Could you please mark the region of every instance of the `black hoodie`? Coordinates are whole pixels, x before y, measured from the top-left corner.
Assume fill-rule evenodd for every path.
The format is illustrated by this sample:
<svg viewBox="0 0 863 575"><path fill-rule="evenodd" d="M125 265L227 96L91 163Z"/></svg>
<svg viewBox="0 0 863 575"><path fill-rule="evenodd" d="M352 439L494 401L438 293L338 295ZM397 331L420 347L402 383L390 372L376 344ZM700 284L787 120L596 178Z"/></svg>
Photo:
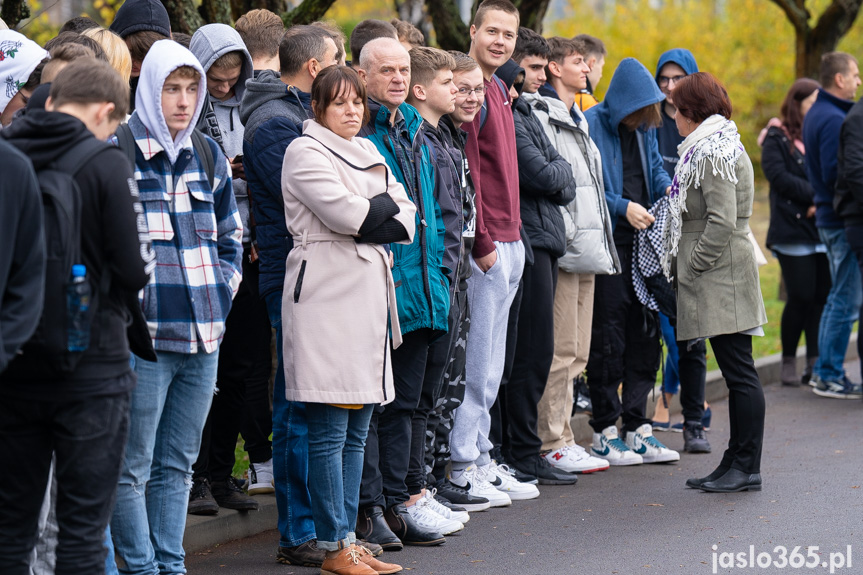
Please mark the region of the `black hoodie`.
<svg viewBox="0 0 863 575"><path fill-rule="evenodd" d="M105 268L112 273L109 302L99 302L99 309L107 312L105 318L95 317L91 327L91 343L73 374L61 381L45 376L39 368L40 358L25 354L17 356L0 378L0 388L4 393L22 397L59 399L115 393L125 390L108 387L120 376L130 372L128 340L126 334L127 312L122 302L128 301L129 291L136 292L147 284L151 268L155 263L144 220L136 215L137 190L129 163L123 151L109 147L94 156L80 169L75 178L82 195L81 247L82 257L92 288L96 293ZM30 158L37 172L86 139L94 137L79 119L63 113L34 110L2 131L2 137ZM107 332L107 337L102 337L103 327Z"/></svg>

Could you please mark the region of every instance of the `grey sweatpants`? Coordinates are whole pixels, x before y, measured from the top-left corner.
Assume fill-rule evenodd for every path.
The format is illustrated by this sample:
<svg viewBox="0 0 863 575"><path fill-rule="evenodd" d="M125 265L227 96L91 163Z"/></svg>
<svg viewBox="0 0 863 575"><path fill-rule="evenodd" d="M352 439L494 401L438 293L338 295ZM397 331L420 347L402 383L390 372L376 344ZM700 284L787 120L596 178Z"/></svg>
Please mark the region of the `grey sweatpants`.
<svg viewBox="0 0 863 575"><path fill-rule="evenodd" d="M450 440L452 465L454 469L464 469L474 462L481 467L490 461L489 452L493 446L488 439L491 421L490 410L497 396L504 367L507 326L510 307L517 293L525 262L524 247L521 241L504 243L496 242L497 261L487 273L483 273L471 258L473 274L468 280L468 297L471 308L471 326L470 339L467 345L465 375L466 385L464 401L456 411Z"/></svg>

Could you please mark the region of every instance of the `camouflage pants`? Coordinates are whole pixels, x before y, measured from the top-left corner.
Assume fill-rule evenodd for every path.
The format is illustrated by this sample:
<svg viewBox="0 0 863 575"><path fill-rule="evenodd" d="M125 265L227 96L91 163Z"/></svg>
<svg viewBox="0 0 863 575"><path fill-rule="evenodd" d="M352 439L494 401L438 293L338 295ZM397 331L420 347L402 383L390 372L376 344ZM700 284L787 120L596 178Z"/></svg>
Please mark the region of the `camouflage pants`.
<svg viewBox="0 0 863 575"><path fill-rule="evenodd" d="M452 430L455 409L462 403L465 393L465 372L466 350L470 326L470 314L466 290L457 293L453 305L456 312L453 316L455 325L450 329L455 335L450 342L449 360L443 379L443 389L427 422L425 464L429 485L445 478L446 467L450 460L450 434Z"/></svg>

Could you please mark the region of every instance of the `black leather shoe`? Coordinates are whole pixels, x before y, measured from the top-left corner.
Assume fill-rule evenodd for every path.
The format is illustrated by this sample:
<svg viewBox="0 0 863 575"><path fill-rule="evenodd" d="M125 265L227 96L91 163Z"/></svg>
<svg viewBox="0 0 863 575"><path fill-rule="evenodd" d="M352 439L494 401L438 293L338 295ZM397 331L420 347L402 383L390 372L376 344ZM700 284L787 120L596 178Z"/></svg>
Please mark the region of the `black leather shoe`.
<svg viewBox="0 0 863 575"><path fill-rule="evenodd" d="M709 482L702 483L700 489L707 492L728 493L746 491L760 491L762 487L762 480L760 474L749 474L733 468L732 468L719 478Z"/></svg>
<svg viewBox="0 0 863 575"><path fill-rule="evenodd" d="M252 497L245 494L237 479L230 476L227 480L221 481L214 481L211 485L211 492L213 497L219 506L225 508L244 511L257 511L259 508L259 502Z"/></svg>
<svg viewBox="0 0 863 575"><path fill-rule="evenodd" d="M311 540L294 547L286 547L278 546L277 559L279 563L291 565L300 565L310 567L321 567L325 558L326 552L322 549L317 548L317 540Z"/></svg>
<svg viewBox="0 0 863 575"><path fill-rule="evenodd" d="M515 468L526 474L532 475L538 478L539 485L574 485L578 480L576 474L563 471L551 466L545 458L537 454L536 456L528 459L515 462Z"/></svg>
<svg viewBox="0 0 863 575"><path fill-rule="evenodd" d="M691 478L686 481L686 486L695 489L700 489L704 483L713 481L723 476L727 472L729 468L720 466L707 476L702 478Z"/></svg>
<svg viewBox="0 0 863 575"><path fill-rule="evenodd" d="M438 532L428 530L418 525L408 513L404 504L397 504L386 510L384 516L389 526L405 545L428 546L435 546L445 543L445 539L443 535Z"/></svg>
<svg viewBox="0 0 863 575"><path fill-rule="evenodd" d="M711 453L711 447L705 433L703 426L701 422L685 422L683 428L684 450L689 453Z"/></svg>
<svg viewBox="0 0 863 575"><path fill-rule="evenodd" d="M355 531L357 538L372 543L379 545L386 551L400 551L403 547L403 543L393 532L388 525L384 517L383 509L379 506L373 506L368 508L360 510Z"/></svg>

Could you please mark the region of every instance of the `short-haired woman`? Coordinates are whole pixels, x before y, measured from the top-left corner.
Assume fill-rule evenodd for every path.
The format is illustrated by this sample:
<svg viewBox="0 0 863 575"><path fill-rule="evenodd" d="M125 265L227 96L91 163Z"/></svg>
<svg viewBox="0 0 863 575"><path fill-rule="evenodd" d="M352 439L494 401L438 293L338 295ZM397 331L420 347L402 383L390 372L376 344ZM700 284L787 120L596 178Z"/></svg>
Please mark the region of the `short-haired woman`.
<svg viewBox="0 0 863 575"><path fill-rule="evenodd" d="M667 276L676 276L678 296L677 330L679 340L695 340L708 338L729 390L730 440L719 466L707 477L687 480L687 486L711 492L732 492L761 489L760 466L765 414L764 396L752 356L752 335L763 335L762 325L767 322L760 290L758 271L748 233L754 195L753 167L740 139L735 123L731 121L732 105L725 88L710 74L701 72L687 76L674 87L673 96L678 111L675 119L679 132L685 139L678 149L680 157L671 189L665 239L666 251L663 266Z"/></svg>
<svg viewBox="0 0 863 575"><path fill-rule="evenodd" d="M402 571L400 566L377 561L366 548L356 545L355 529L365 442L373 405L390 402L394 396L389 354L388 314L394 347L401 341L390 262L385 245L393 242L410 243L415 230L415 208L371 142L355 137L368 116L365 87L352 69L336 65L319 73L312 86L312 103L315 119L304 122L303 136L294 140L286 151L282 180L287 226L294 239L294 249L288 254L282 312L284 326L283 346L287 400L306 403L309 443L309 486L318 547L327 552L321 573L344 575L369 575Z"/></svg>
<svg viewBox="0 0 863 575"><path fill-rule="evenodd" d="M781 119L773 118L764 132L761 163L764 173L770 184L770 223L767 235L767 244L779 261L788 298L781 317L782 362L781 379L782 385L799 386L801 382L796 369L796 353L801 334L805 332L807 365L802 380L807 384L819 354L818 340L820 319L831 285L830 271L825 246L820 239L815 224L814 192L808 180L804 163L805 150L802 140L802 126L805 115L817 97L819 84L810 78L800 78L792 84L781 106Z"/></svg>

